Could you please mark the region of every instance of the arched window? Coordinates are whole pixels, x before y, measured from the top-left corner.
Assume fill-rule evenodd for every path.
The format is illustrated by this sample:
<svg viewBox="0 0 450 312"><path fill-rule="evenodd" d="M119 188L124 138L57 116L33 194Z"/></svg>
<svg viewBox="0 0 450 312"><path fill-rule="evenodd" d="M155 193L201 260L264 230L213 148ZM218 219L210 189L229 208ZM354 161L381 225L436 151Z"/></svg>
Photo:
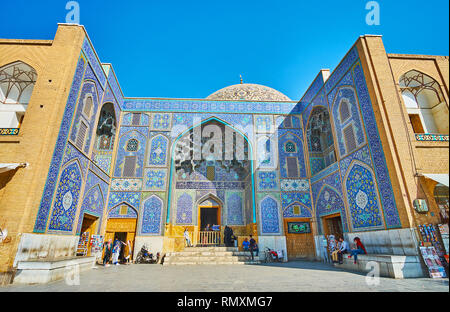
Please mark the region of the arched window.
<svg viewBox="0 0 450 312"><path fill-rule="evenodd" d="M126 150L129 152L136 152L138 150L139 142L138 140L134 139L130 139L127 143Z"/></svg>
<svg viewBox="0 0 450 312"><path fill-rule="evenodd" d="M23 119L30 100L33 89L37 79L37 73L32 67L22 62L15 62L0 68L0 128L20 128Z"/></svg>
<svg viewBox="0 0 450 312"><path fill-rule="evenodd" d="M83 113L86 117L89 120L91 116L93 105L93 99L92 95L88 94L85 99L84 102Z"/></svg>
<svg viewBox="0 0 450 312"><path fill-rule="evenodd" d="M317 106L312 110L307 127L307 135L309 155L310 159L311 175L314 175L334 163L336 160L333 135L331 129L330 117L327 108L321 106Z"/></svg>
<svg viewBox="0 0 450 312"><path fill-rule="evenodd" d="M408 113L413 129L415 133L444 134L449 134L449 114L448 105L445 101L440 87L437 81L430 77L416 70L411 70L403 75L399 81L399 86L401 90L403 101Z"/></svg>
<svg viewBox="0 0 450 312"><path fill-rule="evenodd" d="M116 129L116 123L114 107L112 103L104 104L101 110L98 124L96 133L97 135L96 146L98 151L107 151L113 149L114 142Z"/></svg>
<svg viewBox="0 0 450 312"><path fill-rule="evenodd" d="M348 101L347 99L343 99L340 104L339 108L340 118L340 122L342 123L344 122L351 117L351 114Z"/></svg>
<svg viewBox="0 0 450 312"><path fill-rule="evenodd" d="M295 143L291 141L287 141L285 144L285 152L288 153L296 153L297 151L297 147Z"/></svg>

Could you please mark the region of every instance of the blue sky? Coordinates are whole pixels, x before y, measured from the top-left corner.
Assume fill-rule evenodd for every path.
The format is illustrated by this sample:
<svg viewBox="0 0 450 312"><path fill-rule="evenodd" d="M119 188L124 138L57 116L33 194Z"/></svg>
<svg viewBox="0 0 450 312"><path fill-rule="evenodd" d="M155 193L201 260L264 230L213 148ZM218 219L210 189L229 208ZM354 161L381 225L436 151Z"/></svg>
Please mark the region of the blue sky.
<svg viewBox="0 0 450 312"><path fill-rule="evenodd" d="M126 97L140 97L204 98L215 91L229 85L239 83L239 75L243 74L244 82L263 84L279 90L294 100L299 100L321 68L334 69L361 34L381 34L388 53L449 55L449 0L406 1L380 0L380 26L368 26L365 21L368 12L365 8L367 0L316 1L216 0L198 0L96 1L80 0L81 14L80 22L86 29L102 62L112 63ZM15 0L2 3L2 12L12 12L0 18L0 38L37 39L53 39L58 22L65 22L67 1L41 1Z"/></svg>

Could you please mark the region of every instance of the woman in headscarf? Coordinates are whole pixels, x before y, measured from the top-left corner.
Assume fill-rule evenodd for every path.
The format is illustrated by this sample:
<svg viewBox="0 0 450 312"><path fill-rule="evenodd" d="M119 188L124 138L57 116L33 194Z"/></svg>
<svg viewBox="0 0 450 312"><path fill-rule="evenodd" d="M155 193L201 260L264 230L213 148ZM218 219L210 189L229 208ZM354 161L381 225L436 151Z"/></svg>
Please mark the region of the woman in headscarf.
<svg viewBox="0 0 450 312"><path fill-rule="evenodd" d="M354 257L354 262L356 265L357 261L357 255L360 254L367 254L366 250L359 237L355 237L354 240L357 249L352 249L350 253L352 253L348 256L349 260L353 255Z"/></svg>
<svg viewBox="0 0 450 312"><path fill-rule="evenodd" d="M121 247L122 242L121 241L117 239L114 243L113 251L113 255L112 259L113 265L119 265L119 258Z"/></svg>
<svg viewBox="0 0 450 312"><path fill-rule="evenodd" d="M231 229L227 226L225 226L224 233L224 242L226 247L231 247Z"/></svg>

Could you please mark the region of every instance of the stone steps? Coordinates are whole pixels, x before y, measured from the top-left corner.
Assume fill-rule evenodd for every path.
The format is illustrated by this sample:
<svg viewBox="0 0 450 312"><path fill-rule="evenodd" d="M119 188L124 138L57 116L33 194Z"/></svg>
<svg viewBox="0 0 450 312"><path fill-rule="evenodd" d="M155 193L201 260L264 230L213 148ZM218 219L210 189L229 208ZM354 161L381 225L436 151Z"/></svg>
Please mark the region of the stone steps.
<svg viewBox="0 0 450 312"><path fill-rule="evenodd" d="M251 253L249 252L238 251L238 247L189 247L180 252L172 252L166 253L164 260L164 265L235 265L256 264L260 264L259 260L251 261Z"/></svg>

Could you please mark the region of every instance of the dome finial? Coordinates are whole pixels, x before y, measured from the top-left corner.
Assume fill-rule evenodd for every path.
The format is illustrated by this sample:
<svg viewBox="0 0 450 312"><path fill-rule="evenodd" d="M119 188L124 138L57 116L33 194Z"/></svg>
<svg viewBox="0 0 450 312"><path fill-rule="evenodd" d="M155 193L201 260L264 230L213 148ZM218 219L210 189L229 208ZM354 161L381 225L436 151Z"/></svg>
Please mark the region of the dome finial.
<svg viewBox="0 0 450 312"><path fill-rule="evenodd" d="M243 79L241 74L240 77L240 84L243 84Z"/></svg>

